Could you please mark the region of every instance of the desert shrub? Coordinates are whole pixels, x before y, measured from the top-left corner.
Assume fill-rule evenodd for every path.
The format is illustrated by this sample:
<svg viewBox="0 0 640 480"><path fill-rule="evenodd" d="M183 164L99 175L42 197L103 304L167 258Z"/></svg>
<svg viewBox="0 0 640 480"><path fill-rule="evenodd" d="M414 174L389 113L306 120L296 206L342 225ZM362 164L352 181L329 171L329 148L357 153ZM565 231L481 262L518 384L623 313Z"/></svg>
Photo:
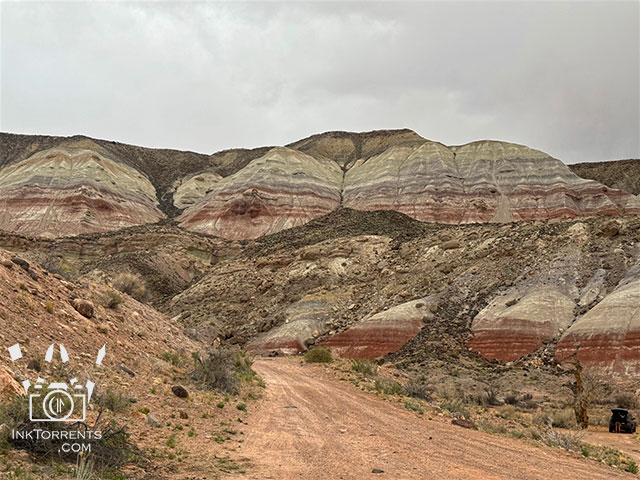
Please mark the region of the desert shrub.
<svg viewBox="0 0 640 480"><path fill-rule="evenodd" d="M448 399L441 403L440 406L441 409L449 411L455 418L469 419L471 418L471 414L462 398L458 398L456 399Z"/></svg>
<svg viewBox="0 0 640 480"><path fill-rule="evenodd" d="M431 399L434 391L434 388L427 383L426 379L422 378L411 378L405 383L404 388L406 395L428 401Z"/></svg>
<svg viewBox="0 0 640 480"><path fill-rule="evenodd" d="M238 351L235 355L235 362L234 367L236 375L242 380L249 381L253 380L257 376L256 372L252 369L253 363L253 359L249 357L246 353L242 351Z"/></svg>
<svg viewBox="0 0 640 480"><path fill-rule="evenodd" d="M179 354L175 352L167 351L161 355L162 360L163 360L170 364L175 366L179 366L181 362L181 358Z"/></svg>
<svg viewBox="0 0 640 480"><path fill-rule="evenodd" d="M483 399L486 405L493 406L498 406L502 404L498 398L498 390L495 386L491 384L484 388L484 392Z"/></svg>
<svg viewBox="0 0 640 480"><path fill-rule="evenodd" d="M328 348L324 347L314 347L305 354L304 358L307 363L331 363L333 360L331 352Z"/></svg>
<svg viewBox="0 0 640 480"><path fill-rule="evenodd" d="M509 420L515 421L521 418L517 408L513 405L508 404L501 407L500 408L496 415L502 418Z"/></svg>
<svg viewBox="0 0 640 480"><path fill-rule="evenodd" d="M222 347L218 347L209 351L203 359L198 353L192 354L195 362L195 367L192 373L194 380L201 382L205 387L228 393L237 393L240 381L251 382L256 379L260 385L261 380L252 368L253 360L243 352Z"/></svg>
<svg viewBox="0 0 640 480"><path fill-rule="evenodd" d="M566 408L561 410L552 411L549 416L551 419L551 427L571 429L576 427L576 420L574 411L570 408Z"/></svg>
<svg viewBox="0 0 640 480"><path fill-rule="evenodd" d="M115 413L125 411L129 407L131 403L128 397L117 391L110 388L104 392L95 396L95 404L102 410L108 410Z"/></svg>
<svg viewBox="0 0 640 480"><path fill-rule="evenodd" d="M42 268L50 273L59 275L65 279L70 280L76 273L75 269L61 257L54 256L53 254L48 254L44 260L40 265Z"/></svg>
<svg viewBox="0 0 640 480"><path fill-rule="evenodd" d="M400 395L404 394L404 390L401 384L397 382L387 378L382 378L375 381L374 387L377 392L382 393L393 395Z"/></svg>
<svg viewBox="0 0 640 480"><path fill-rule="evenodd" d="M509 405L517 405L519 402L519 398L517 393L513 391L505 395L504 402Z"/></svg>
<svg viewBox="0 0 640 480"><path fill-rule="evenodd" d="M143 301L146 295L146 286L144 280L139 275L128 273L123 273L116 276L113 280L112 284L115 289L128 295L140 301Z"/></svg>
<svg viewBox="0 0 640 480"><path fill-rule="evenodd" d="M124 303L124 298L116 292L111 290L107 290L102 294L101 298L101 302L104 307L111 309L116 309L120 304Z"/></svg>
<svg viewBox="0 0 640 480"><path fill-rule="evenodd" d="M353 359L352 362L352 370L356 372L364 375L373 376L377 375L378 365L368 360L362 359Z"/></svg>
<svg viewBox="0 0 640 480"><path fill-rule="evenodd" d="M630 409L638 409L638 399L633 393L627 392L620 392L614 395L614 403L616 407Z"/></svg>
<svg viewBox="0 0 640 480"><path fill-rule="evenodd" d="M582 445L582 439L584 435L584 431L578 431L560 432L554 429L549 425L546 426L548 427L539 429L538 432L539 438L548 445L563 448L569 451L581 451Z"/></svg>
<svg viewBox="0 0 640 480"><path fill-rule="evenodd" d="M422 415L424 412L420 405L418 403L411 401L405 401L404 405L406 409L414 411Z"/></svg>

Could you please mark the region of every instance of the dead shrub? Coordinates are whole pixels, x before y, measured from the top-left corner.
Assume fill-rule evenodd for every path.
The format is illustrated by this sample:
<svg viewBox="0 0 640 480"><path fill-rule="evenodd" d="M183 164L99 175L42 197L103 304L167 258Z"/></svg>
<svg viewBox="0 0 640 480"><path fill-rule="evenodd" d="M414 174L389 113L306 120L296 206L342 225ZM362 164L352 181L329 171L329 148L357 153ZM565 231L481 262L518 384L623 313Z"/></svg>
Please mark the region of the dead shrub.
<svg viewBox="0 0 640 480"><path fill-rule="evenodd" d="M113 281L112 284L115 289L132 297L139 301L144 301L146 294L146 285L143 279L138 274L123 273L116 276Z"/></svg>
<svg viewBox="0 0 640 480"><path fill-rule="evenodd" d="M434 390L432 386L428 384L427 380L423 376L418 378L411 378L405 383L404 388L406 395L417 398L427 401L431 400Z"/></svg>

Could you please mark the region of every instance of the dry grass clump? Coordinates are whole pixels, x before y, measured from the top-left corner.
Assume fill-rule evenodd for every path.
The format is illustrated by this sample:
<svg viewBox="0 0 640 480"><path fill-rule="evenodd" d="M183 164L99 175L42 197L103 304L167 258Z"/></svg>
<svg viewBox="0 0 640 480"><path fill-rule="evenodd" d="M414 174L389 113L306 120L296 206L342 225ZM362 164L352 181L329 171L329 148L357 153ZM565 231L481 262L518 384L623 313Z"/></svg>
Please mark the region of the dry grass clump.
<svg viewBox="0 0 640 480"><path fill-rule="evenodd" d="M142 302L146 296L146 285L143 279L139 275L128 273L123 273L116 276L113 281L112 284L115 289L128 295Z"/></svg>
<svg viewBox="0 0 640 480"><path fill-rule="evenodd" d="M352 362L352 370L358 373L368 376L373 376L377 375L378 365L368 360L364 359L353 359Z"/></svg>

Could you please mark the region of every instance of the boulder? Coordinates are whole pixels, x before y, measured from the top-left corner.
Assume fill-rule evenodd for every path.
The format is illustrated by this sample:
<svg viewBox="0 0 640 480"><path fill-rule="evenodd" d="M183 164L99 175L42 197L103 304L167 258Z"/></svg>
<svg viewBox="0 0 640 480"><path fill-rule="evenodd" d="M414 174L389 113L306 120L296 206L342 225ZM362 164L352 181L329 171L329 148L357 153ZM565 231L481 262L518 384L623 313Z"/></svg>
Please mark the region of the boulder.
<svg viewBox="0 0 640 480"><path fill-rule="evenodd" d="M87 318L92 318L94 314L94 306L92 302L78 298L74 298L71 303L75 310L79 312L82 315Z"/></svg>
<svg viewBox="0 0 640 480"><path fill-rule="evenodd" d="M182 386L178 385L171 387L171 389L172 393L176 396L180 398L188 398L189 394L187 390Z"/></svg>
<svg viewBox="0 0 640 480"><path fill-rule="evenodd" d="M24 394L24 390L22 387L4 367L0 366L0 399L16 394L20 395Z"/></svg>

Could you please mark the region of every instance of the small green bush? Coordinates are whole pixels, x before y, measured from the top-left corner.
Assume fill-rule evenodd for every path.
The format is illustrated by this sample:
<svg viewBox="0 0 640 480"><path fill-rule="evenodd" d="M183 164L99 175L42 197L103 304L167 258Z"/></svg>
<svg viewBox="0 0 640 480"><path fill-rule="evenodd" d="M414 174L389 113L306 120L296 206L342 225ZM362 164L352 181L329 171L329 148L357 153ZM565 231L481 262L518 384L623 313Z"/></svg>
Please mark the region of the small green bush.
<svg viewBox="0 0 640 480"><path fill-rule="evenodd" d="M245 411L246 413L247 406L246 408L246 404L242 403L238 403L236 406L237 409L241 411Z"/></svg>
<svg viewBox="0 0 640 480"><path fill-rule="evenodd" d="M314 347L305 354L304 358L307 363L332 363L333 359L331 352L328 348L324 347Z"/></svg>
<svg viewBox="0 0 640 480"><path fill-rule="evenodd" d="M387 378L383 378L375 381L374 387L377 392L392 395L402 395L405 393L402 385L397 382Z"/></svg>
<svg viewBox="0 0 640 480"><path fill-rule="evenodd" d="M352 362L352 370L358 373L369 376L373 376L377 375L378 366L375 363L365 359L353 359Z"/></svg>
<svg viewBox="0 0 640 480"><path fill-rule="evenodd" d="M179 354L174 352L166 351L168 352L164 352L161 356L162 360L163 360L175 366L179 366L181 362L181 358Z"/></svg>
<svg viewBox="0 0 640 480"><path fill-rule="evenodd" d="M96 404L103 410L109 410L115 413L125 411L129 407L131 403L128 397L119 392L109 388L103 394L96 395L95 400Z"/></svg>

